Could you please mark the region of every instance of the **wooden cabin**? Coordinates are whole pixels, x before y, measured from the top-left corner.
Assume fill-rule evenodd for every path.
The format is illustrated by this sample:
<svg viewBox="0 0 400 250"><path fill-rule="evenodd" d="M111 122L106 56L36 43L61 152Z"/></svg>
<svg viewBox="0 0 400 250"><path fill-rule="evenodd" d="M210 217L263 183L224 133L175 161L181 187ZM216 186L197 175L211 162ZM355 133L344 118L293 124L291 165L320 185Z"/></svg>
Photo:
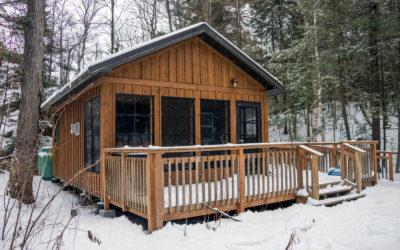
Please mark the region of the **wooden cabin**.
<svg viewBox="0 0 400 250"><path fill-rule="evenodd" d="M66 181L71 179L70 184L104 199L106 209L112 204L147 219L150 231L161 228L164 221L214 213L205 206L214 206L223 211L236 210L241 213L245 208L276 202L296 199L296 192L305 186L315 200L319 198L318 172L326 170L340 162L348 167L341 173L359 192L362 186L376 182L373 174L376 168L373 142L359 142L359 148L349 144L268 144L268 97L284 93L285 89L279 81L242 51L205 23L200 23L157 38L105 58L92 64L42 104L42 109L50 109L54 115L53 158L53 176Z"/></svg>

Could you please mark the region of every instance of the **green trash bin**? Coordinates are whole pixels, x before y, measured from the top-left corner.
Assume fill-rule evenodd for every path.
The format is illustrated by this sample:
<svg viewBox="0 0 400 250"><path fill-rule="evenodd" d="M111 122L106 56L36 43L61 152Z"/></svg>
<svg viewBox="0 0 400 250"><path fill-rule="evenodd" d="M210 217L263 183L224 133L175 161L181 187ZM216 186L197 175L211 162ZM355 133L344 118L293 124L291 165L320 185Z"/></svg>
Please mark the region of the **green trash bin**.
<svg viewBox="0 0 400 250"><path fill-rule="evenodd" d="M49 147L44 147L43 149L42 147L42 152L39 153L38 169L38 173L41 177L42 175L42 179L47 181L52 179L52 165L51 152L51 148Z"/></svg>

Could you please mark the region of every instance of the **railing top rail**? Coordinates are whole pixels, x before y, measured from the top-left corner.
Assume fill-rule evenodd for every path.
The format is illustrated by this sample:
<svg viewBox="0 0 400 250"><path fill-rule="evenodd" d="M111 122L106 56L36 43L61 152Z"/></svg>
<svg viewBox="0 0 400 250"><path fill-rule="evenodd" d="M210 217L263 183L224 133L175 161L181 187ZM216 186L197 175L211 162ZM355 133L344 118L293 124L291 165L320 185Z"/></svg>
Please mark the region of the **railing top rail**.
<svg viewBox="0 0 400 250"><path fill-rule="evenodd" d="M319 156L322 156L325 155L315 150L304 145L300 145L299 147L304 150L312 154Z"/></svg>
<svg viewBox="0 0 400 250"><path fill-rule="evenodd" d="M377 144L380 142L376 141L372 141L373 140L369 141L342 141L338 143L344 143L356 145L367 144Z"/></svg>
<svg viewBox="0 0 400 250"><path fill-rule="evenodd" d="M357 147L351 145L347 143L344 143L342 144L352 149L353 150L357 151L361 153L365 153L367 152Z"/></svg>
<svg viewBox="0 0 400 250"><path fill-rule="evenodd" d="M138 147L104 148L102 152L109 153L119 153L123 152L130 153L155 153L184 152L189 152L212 151L230 150L247 149L254 149L258 148L262 149L275 148L293 148L301 145L305 146L322 145L333 145L342 143L344 142L281 142L277 143L260 143L238 144L212 145L208 145L180 146L164 147L160 146ZM358 141L357 144L368 144L373 142L367 141ZM349 147L354 147L349 145L346 141ZM319 153L321 152L315 151Z"/></svg>
<svg viewBox="0 0 400 250"><path fill-rule="evenodd" d="M389 154L398 154L398 152L388 151L377 150L376 153Z"/></svg>

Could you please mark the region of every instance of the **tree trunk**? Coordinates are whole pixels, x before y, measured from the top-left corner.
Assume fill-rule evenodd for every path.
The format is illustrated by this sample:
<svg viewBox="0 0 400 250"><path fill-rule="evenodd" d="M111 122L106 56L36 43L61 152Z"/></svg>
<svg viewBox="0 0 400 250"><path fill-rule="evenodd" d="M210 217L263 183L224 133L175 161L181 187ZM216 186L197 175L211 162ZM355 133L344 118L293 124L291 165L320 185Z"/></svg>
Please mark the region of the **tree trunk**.
<svg viewBox="0 0 400 250"><path fill-rule="evenodd" d="M172 17L170 7L170 1L168 0L166 0L166 9L168 20L169 27L169 31L171 32L173 31L172 22Z"/></svg>
<svg viewBox="0 0 400 250"><path fill-rule="evenodd" d="M238 48L242 49L241 29L241 11L240 0L236 0L236 16L237 40L237 44Z"/></svg>
<svg viewBox="0 0 400 250"><path fill-rule="evenodd" d="M306 123L307 140L308 141L309 141L311 137L310 126L310 110L311 108L309 104L307 104L306 109L305 115Z"/></svg>
<svg viewBox="0 0 400 250"><path fill-rule="evenodd" d="M110 53L113 54L115 50L115 27L114 12L115 4L115 0L111 0L111 49Z"/></svg>
<svg viewBox="0 0 400 250"><path fill-rule="evenodd" d="M312 142L316 142L318 138L318 113L319 107L321 104L321 93L320 80L321 76L319 68L319 51L317 41L317 37L318 35L316 31L317 25L317 10L315 5L315 8L313 12L313 17L314 39L314 63L315 77L316 77L313 81L312 86L314 94L313 108L312 123Z"/></svg>
<svg viewBox="0 0 400 250"><path fill-rule="evenodd" d="M379 99L377 95L382 87L379 76L379 61L378 54L379 56L377 35L378 31L376 25L378 13L378 4L374 1L370 1L369 8L369 47L370 63L369 68L370 74L369 78L370 78L369 90L372 97L371 103L372 129L372 140L378 141L377 150L381 149L381 139L380 116L380 106Z"/></svg>
<svg viewBox="0 0 400 250"><path fill-rule="evenodd" d="M36 168L36 152L38 144L38 122L39 116L40 94L42 86L43 45L44 27L44 16L45 0L27 0L27 11L25 33L25 38L24 57L25 61L23 73L23 82L21 86L21 99L19 109L18 123L14 163L10 172L9 189L11 196L25 203L32 203L34 199L32 189L33 176Z"/></svg>
<svg viewBox="0 0 400 250"><path fill-rule="evenodd" d="M347 102L345 94L346 94L346 90L344 85L343 74L343 67L342 62L340 54L338 57L339 67L339 83L340 93L341 111L344 123L347 136L346 138L347 140L351 140L351 136L348 119L347 110L346 111Z"/></svg>

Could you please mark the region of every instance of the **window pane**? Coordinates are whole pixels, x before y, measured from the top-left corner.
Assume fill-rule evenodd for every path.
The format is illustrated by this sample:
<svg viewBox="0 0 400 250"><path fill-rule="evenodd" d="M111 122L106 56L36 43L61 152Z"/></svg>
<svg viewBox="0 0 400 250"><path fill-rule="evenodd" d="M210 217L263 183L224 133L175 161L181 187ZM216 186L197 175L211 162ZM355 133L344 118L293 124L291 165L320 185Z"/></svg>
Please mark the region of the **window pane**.
<svg viewBox="0 0 400 250"><path fill-rule="evenodd" d="M116 97L116 146L147 146L152 144L153 123L152 104L152 97L145 96L118 94Z"/></svg>
<svg viewBox="0 0 400 250"><path fill-rule="evenodd" d="M238 111L239 117L238 125L240 126L238 129L239 134L238 141L240 143L250 143L259 142L261 138L260 127L260 105L257 103L250 103L242 102L238 104Z"/></svg>
<svg viewBox="0 0 400 250"><path fill-rule="evenodd" d="M84 151L85 167L91 165L97 161L100 157L100 97L96 97L84 103L84 136L85 140L84 145ZM88 170L94 172L99 173L99 166L95 166Z"/></svg>
<svg viewBox="0 0 400 250"><path fill-rule="evenodd" d="M229 101L205 100L201 100L201 142L203 145L212 144L224 144L229 142L230 129L229 106Z"/></svg>
<svg viewBox="0 0 400 250"><path fill-rule="evenodd" d="M194 119L193 115L194 111L194 103L193 99L176 98L172 98L162 97L162 146L173 146L194 145Z"/></svg>

